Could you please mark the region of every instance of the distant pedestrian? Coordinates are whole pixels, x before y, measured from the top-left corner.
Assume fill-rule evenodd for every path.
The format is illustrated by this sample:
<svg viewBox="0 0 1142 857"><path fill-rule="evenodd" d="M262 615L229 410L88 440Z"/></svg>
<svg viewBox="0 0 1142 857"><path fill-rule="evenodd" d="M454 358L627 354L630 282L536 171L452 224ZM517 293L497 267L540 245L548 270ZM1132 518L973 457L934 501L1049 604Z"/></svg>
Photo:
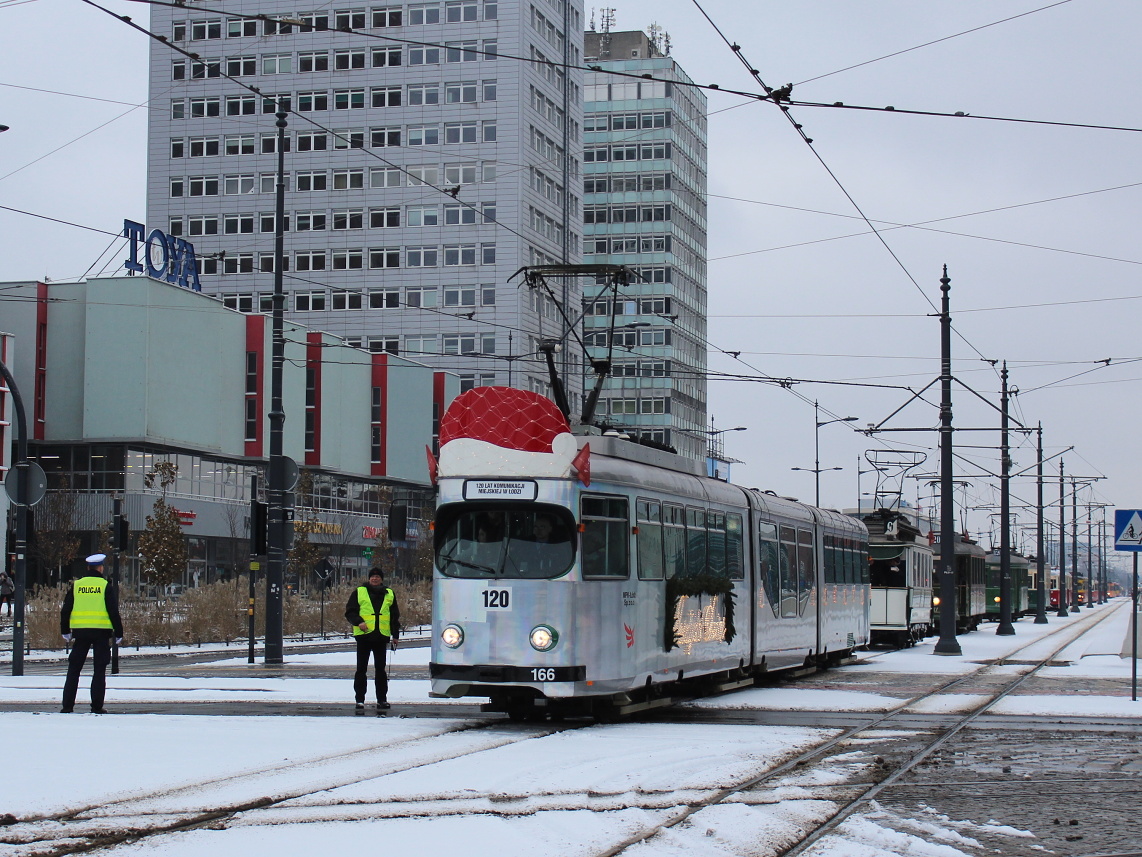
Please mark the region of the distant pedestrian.
<svg viewBox="0 0 1142 857"><path fill-rule="evenodd" d="M61 713L72 713L78 689L79 679L89 651L93 651L93 671L90 689L91 713L103 714L106 687L105 672L111 658L110 644L113 638L122 643L123 627L119 612L116 588L103 578L104 554L94 554L86 558L87 570L84 576L74 581L63 603L60 616L62 637L71 645L64 688Z"/></svg>
<svg viewBox="0 0 1142 857"><path fill-rule="evenodd" d="M357 652L356 670L354 678L355 714L364 714L364 704L368 686L368 670L370 659L374 660L376 701L378 716L391 707L387 699L388 681L386 671L386 650L390 645L395 652L400 631L399 610L393 591L384 585L383 571L373 567L368 574L367 583L356 588L349 598L345 613L346 618L352 626Z"/></svg>
<svg viewBox="0 0 1142 857"><path fill-rule="evenodd" d="M4 604L7 603L7 615L12 616L12 606L15 590L15 583L13 579L6 570L0 569L0 609L2 609Z"/></svg>

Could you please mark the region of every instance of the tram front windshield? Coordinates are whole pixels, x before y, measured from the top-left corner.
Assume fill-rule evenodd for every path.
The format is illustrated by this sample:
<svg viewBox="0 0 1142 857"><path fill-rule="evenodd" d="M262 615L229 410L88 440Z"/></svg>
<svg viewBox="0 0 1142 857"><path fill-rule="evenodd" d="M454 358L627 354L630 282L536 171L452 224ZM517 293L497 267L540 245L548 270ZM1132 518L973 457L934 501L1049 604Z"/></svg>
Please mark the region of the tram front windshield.
<svg viewBox="0 0 1142 857"><path fill-rule="evenodd" d="M444 575L461 578L493 578L543 579L557 577L569 571L574 558L574 521L567 509L555 506L529 505L442 509L438 511L436 526L436 566Z"/></svg>

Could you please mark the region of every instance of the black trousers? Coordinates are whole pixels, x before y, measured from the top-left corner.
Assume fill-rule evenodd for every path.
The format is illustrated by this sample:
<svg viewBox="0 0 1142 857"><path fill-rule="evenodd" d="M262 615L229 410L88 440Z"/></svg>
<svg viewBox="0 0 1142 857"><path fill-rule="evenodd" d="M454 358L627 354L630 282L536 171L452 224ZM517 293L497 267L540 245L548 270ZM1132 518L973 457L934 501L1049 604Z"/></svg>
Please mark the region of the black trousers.
<svg viewBox="0 0 1142 857"><path fill-rule="evenodd" d="M375 631L374 632L355 636L357 659L354 680L354 693L356 702L361 703L365 701L368 684L368 671L370 659L374 660L376 702L387 702L388 681L386 671L386 657L390 638Z"/></svg>
<svg viewBox="0 0 1142 857"><path fill-rule="evenodd" d="M90 650L93 654L93 670L90 690L91 708L95 710L102 709L104 705L106 686L106 669L111 659L111 632L97 629L73 629L73 641L68 660L68 668L64 686L62 703L64 708L69 709L74 706L81 674Z"/></svg>

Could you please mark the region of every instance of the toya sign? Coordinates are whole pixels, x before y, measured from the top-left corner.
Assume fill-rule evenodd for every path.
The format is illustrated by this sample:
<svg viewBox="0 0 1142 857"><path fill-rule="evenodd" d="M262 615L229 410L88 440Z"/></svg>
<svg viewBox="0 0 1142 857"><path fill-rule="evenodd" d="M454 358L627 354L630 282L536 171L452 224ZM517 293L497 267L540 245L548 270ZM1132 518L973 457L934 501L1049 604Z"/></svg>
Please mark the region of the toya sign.
<svg viewBox="0 0 1142 857"><path fill-rule="evenodd" d="M148 276L197 291L201 291L197 262L193 246L184 239L163 232L159 229L154 229L147 235L145 225L125 219L122 235L130 240L130 255L123 263L129 272L145 272ZM138 261L140 244L143 250L143 264Z"/></svg>

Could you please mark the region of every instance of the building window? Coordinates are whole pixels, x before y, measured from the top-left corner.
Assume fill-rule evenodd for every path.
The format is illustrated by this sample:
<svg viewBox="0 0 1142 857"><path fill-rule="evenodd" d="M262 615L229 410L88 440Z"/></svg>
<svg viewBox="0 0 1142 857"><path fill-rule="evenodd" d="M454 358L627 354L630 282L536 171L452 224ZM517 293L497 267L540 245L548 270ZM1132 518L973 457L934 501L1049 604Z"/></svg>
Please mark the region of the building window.
<svg viewBox="0 0 1142 857"><path fill-rule="evenodd" d="M402 172L399 168L393 167L388 168L376 168L370 169L370 188L400 187L402 183Z"/></svg>
<svg viewBox="0 0 1142 857"><path fill-rule="evenodd" d="M410 5L408 9L409 25L423 25L440 23L440 8L438 3L424 4Z"/></svg>
<svg viewBox="0 0 1142 857"><path fill-rule="evenodd" d="M324 311L326 308L326 292L322 290L320 291L303 291L294 293L295 311L301 312L308 311ZM298 270L302 270L299 266Z"/></svg>
<svg viewBox="0 0 1142 857"><path fill-rule="evenodd" d="M344 109L363 109L365 106L365 93L364 89L334 90L334 108L339 110ZM395 91L400 92L399 87Z"/></svg>
<svg viewBox="0 0 1142 857"><path fill-rule="evenodd" d="M371 10L372 14L372 22L371 26L374 28L395 27L402 25L402 11L401 7L393 7L391 8L375 8Z"/></svg>
<svg viewBox="0 0 1142 857"><path fill-rule="evenodd" d="M306 452L314 452L316 448L316 440L317 376L318 371L316 367L311 365L306 367L305 374L306 381L305 392L304 437L304 448Z"/></svg>
<svg viewBox="0 0 1142 857"><path fill-rule="evenodd" d="M217 156L219 153L219 139L216 137L206 137L196 138L192 137L189 141L189 157Z"/></svg>
<svg viewBox="0 0 1142 857"><path fill-rule="evenodd" d="M383 289L370 290L369 295L369 309L394 309L399 308L400 304L399 297L399 289L391 288Z"/></svg>
<svg viewBox="0 0 1142 857"><path fill-rule="evenodd" d="M476 304L476 287L445 287L443 291L444 293L444 308L457 307L474 307Z"/></svg>
<svg viewBox="0 0 1142 857"><path fill-rule="evenodd" d="M265 233L275 233L275 227L276 213L263 213L259 215L260 223L260 232ZM290 217L287 212L284 217L283 232L290 232Z"/></svg>
<svg viewBox="0 0 1142 857"><path fill-rule="evenodd" d="M333 139L334 149L359 149L364 148L364 128L344 128L333 130Z"/></svg>
<svg viewBox="0 0 1142 857"><path fill-rule="evenodd" d="M207 60L197 60L191 62L191 78L195 80L212 79L221 77L221 61L218 59L209 59Z"/></svg>
<svg viewBox="0 0 1142 857"><path fill-rule="evenodd" d="M459 163L457 164L446 164L444 170L444 180L447 185L466 184L475 183L477 180L477 174L478 166L474 163Z"/></svg>
<svg viewBox="0 0 1142 857"><path fill-rule="evenodd" d="M496 245L493 243L485 243L481 245L481 264L488 265L494 265L496 262Z"/></svg>
<svg viewBox="0 0 1142 857"><path fill-rule="evenodd" d="M366 53L364 49L344 49L334 51L334 70L347 70L364 69L366 66Z"/></svg>
<svg viewBox="0 0 1142 857"><path fill-rule="evenodd" d="M445 46L445 61L449 63L472 62L476 61L480 58L477 46L477 39L452 42L447 42Z"/></svg>
<svg viewBox="0 0 1142 857"><path fill-rule="evenodd" d="M189 191L189 196L193 197L200 196L211 196L218 195L219 187L219 182L217 176L202 176L198 177L190 177L188 181Z"/></svg>
<svg viewBox="0 0 1142 857"><path fill-rule="evenodd" d="M228 274L251 273L254 271L254 259L252 253L238 253L236 254L227 254L223 260L223 274Z"/></svg>
<svg viewBox="0 0 1142 857"><path fill-rule="evenodd" d="M431 166L413 166L407 167L405 171L407 175L407 183L409 187L417 187L427 185L436 185L439 180L439 168L435 165Z"/></svg>
<svg viewBox="0 0 1142 857"><path fill-rule="evenodd" d="M228 155L237 155L254 154L255 150L254 137L251 135L243 135L239 136L229 136L225 138L225 153Z"/></svg>
<svg viewBox="0 0 1142 857"><path fill-rule="evenodd" d="M182 177L170 179L170 197L175 198L183 197L185 189L185 181Z"/></svg>
<svg viewBox="0 0 1142 857"><path fill-rule="evenodd" d="M277 94L266 94L262 96L262 106L261 110L263 114L274 114L282 111L287 112L291 109L292 97L291 93L281 93ZM327 109L323 107L319 109Z"/></svg>
<svg viewBox="0 0 1142 857"><path fill-rule="evenodd" d="M327 223L327 214L323 211L300 211L295 213L295 227L296 231L322 231L326 229Z"/></svg>
<svg viewBox="0 0 1142 857"><path fill-rule="evenodd" d="M271 54L262 56L262 72L264 75L285 74L293 73L293 58L292 54L280 54L276 55Z"/></svg>
<svg viewBox="0 0 1142 857"><path fill-rule="evenodd" d="M359 270L363 268L363 254L362 250L357 249L355 250L336 250L332 252L332 270Z"/></svg>
<svg viewBox="0 0 1142 857"><path fill-rule="evenodd" d="M370 453L371 463L377 464L381 462L382 451L381 444L382 429L381 420L383 406L382 387L372 387L371 392L370 423Z"/></svg>
<svg viewBox="0 0 1142 857"><path fill-rule="evenodd" d="M364 187L364 170L360 169L333 170L333 190L359 189Z"/></svg>
<svg viewBox="0 0 1142 857"><path fill-rule="evenodd" d="M400 86L390 86L388 87L375 87L371 89L371 103L374 108L396 107L401 105L401 99L402 91Z"/></svg>
<svg viewBox="0 0 1142 857"><path fill-rule="evenodd" d="M439 128L435 125L412 125L407 128L407 145L411 146L434 145L439 144Z"/></svg>
<svg viewBox="0 0 1142 857"><path fill-rule="evenodd" d="M255 177L252 175L244 174L242 175L228 175L224 177L224 193L227 195L233 195L253 193Z"/></svg>
<svg viewBox="0 0 1142 857"><path fill-rule="evenodd" d="M376 68L383 67L397 67L402 65L402 49L399 47L373 47L371 53L371 59L372 67Z"/></svg>
<svg viewBox="0 0 1142 857"><path fill-rule="evenodd" d="M439 103L439 84L411 84L407 86L408 100L408 105L433 105Z"/></svg>
<svg viewBox="0 0 1142 857"><path fill-rule="evenodd" d="M358 292L334 291L331 297L332 310L341 311L358 310L362 309L362 294Z"/></svg>
<svg viewBox="0 0 1142 857"><path fill-rule="evenodd" d="M369 251L369 265L371 269L396 268L400 268L400 248L371 248Z"/></svg>
<svg viewBox="0 0 1142 857"><path fill-rule="evenodd" d="M328 14L321 12L314 12L310 13L301 13L296 18L303 23L299 30L304 33L315 31L323 31L329 29L329 18Z"/></svg>
<svg viewBox="0 0 1142 857"><path fill-rule="evenodd" d="M184 140L180 138L170 140L170 158L183 158L185 149Z"/></svg>
<svg viewBox="0 0 1142 857"><path fill-rule="evenodd" d="M404 340L405 352L414 356L421 355L432 355L437 353L437 335L405 335Z"/></svg>
<svg viewBox="0 0 1142 857"><path fill-rule="evenodd" d="M249 37L257 35L257 30L258 20L254 18L230 18L227 22L227 36L232 38L235 37Z"/></svg>
<svg viewBox="0 0 1142 857"><path fill-rule="evenodd" d="M380 127L370 129L370 146L376 148L392 147L401 145L401 127Z"/></svg>
<svg viewBox="0 0 1142 857"><path fill-rule="evenodd" d="M485 80L483 83L483 101L493 101L497 100L497 80Z"/></svg>
<svg viewBox="0 0 1142 857"><path fill-rule="evenodd" d="M487 285L483 285L481 288L481 304L484 306L494 306L496 303L496 290L495 286Z"/></svg>
<svg viewBox="0 0 1142 857"><path fill-rule="evenodd" d="M388 353L396 355L400 353L399 341L399 337L393 336L384 336L382 337L369 337L367 342L368 350L372 353Z"/></svg>
<svg viewBox="0 0 1142 857"><path fill-rule="evenodd" d="M168 234L175 236L182 236L184 233L184 222L182 216L171 217L168 222Z"/></svg>
<svg viewBox="0 0 1142 857"><path fill-rule="evenodd" d="M445 225L462 225L475 224L477 219L477 212L475 208L469 205L456 203L444 205Z"/></svg>
<svg viewBox="0 0 1142 857"><path fill-rule="evenodd" d="M364 214L362 209L347 209L333 212L333 224L332 229L337 230L360 229L364 226Z"/></svg>
<svg viewBox="0 0 1142 857"><path fill-rule="evenodd" d="M478 123L475 121L452 123L445 123L445 144L468 143L473 143L477 142L477 135Z"/></svg>
<svg viewBox="0 0 1142 857"><path fill-rule="evenodd" d="M244 215L228 215L223 218L225 234L253 234L254 230L254 217L252 214Z"/></svg>
<svg viewBox="0 0 1142 857"><path fill-rule="evenodd" d="M440 63L440 48L436 47L420 46L410 46L408 49L408 66L425 65L434 65Z"/></svg>
<svg viewBox="0 0 1142 857"><path fill-rule="evenodd" d="M446 103L475 103L477 99L478 85L476 81L460 81L462 82L445 83L445 89Z"/></svg>
<svg viewBox="0 0 1142 857"><path fill-rule="evenodd" d="M263 253L259 255L259 271L263 273L273 273L275 269L275 255L272 253ZM260 312L272 312L272 295L262 297ZM288 272L290 269L290 259L288 254L283 256L283 272Z"/></svg>
<svg viewBox="0 0 1142 857"><path fill-rule="evenodd" d="M315 91L313 92L299 92L297 98L298 104L297 108L299 112L306 112L323 111L328 110L328 93L323 91Z"/></svg>
<svg viewBox="0 0 1142 857"><path fill-rule="evenodd" d="M474 244L459 244L457 245L444 245L444 266L476 265L476 248Z"/></svg>
<svg viewBox="0 0 1142 857"><path fill-rule="evenodd" d="M184 41L187 36L187 26L185 21L176 21L172 23L172 41Z"/></svg>
<svg viewBox="0 0 1142 857"><path fill-rule="evenodd" d="M323 191L327 189L327 185L328 177L325 171L299 171L296 175L297 187L297 191L301 192L316 191Z"/></svg>
<svg viewBox="0 0 1142 857"><path fill-rule="evenodd" d="M400 207L395 206L391 207L371 209L369 213L369 224L370 228L380 228L399 227L401 224L401 211Z"/></svg>
<svg viewBox="0 0 1142 857"><path fill-rule="evenodd" d="M434 287L410 287L406 289L406 306L417 308L433 308L437 306L437 289Z"/></svg>
<svg viewBox="0 0 1142 857"><path fill-rule="evenodd" d="M300 272L305 271L317 271L326 269L326 251L322 250L317 251L299 252L295 254L295 270ZM315 309L324 309L324 298L322 298L322 302L320 307L311 307ZM300 311L302 308L299 301L296 308ZM310 302L307 298L306 308L310 308ZM321 293L323 297L324 292Z"/></svg>
<svg viewBox="0 0 1142 857"><path fill-rule="evenodd" d="M193 237L218 234L218 220L217 216L202 215L187 217L188 235Z"/></svg>
<svg viewBox="0 0 1142 857"><path fill-rule="evenodd" d="M318 151L323 151L327 149L328 140L325 132L317 131L299 131L297 134L296 145L297 152Z"/></svg>
<svg viewBox="0 0 1142 857"><path fill-rule="evenodd" d="M221 103L219 97L199 97L190 99L190 114L191 118L215 117L220 115Z"/></svg>
<svg viewBox="0 0 1142 857"><path fill-rule="evenodd" d="M365 29L366 13L364 9L351 9L349 10L336 10L333 14L336 29L340 30L359 29Z"/></svg>
<svg viewBox="0 0 1142 857"><path fill-rule="evenodd" d="M222 23L221 19L192 21L190 28L190 37L192 41L197 40L222 39Z"/></svg>
<svg viewBox="0 0 1142 857"><path fill-rule="evenodd" d="M228 96L226 99L226 116L249 115L256 115L256 97L252 95L247 96Z"/></svg>
<svg viewBox="0 0 1142 857"><path fill-rule="evenodd" d="M310 72L321 72L329 70L329 60L328 53L324 51L311 51L309 52L299 52L298 57L298 71L303 73Z"/></svg>
<svg viewBox="0 0 1142 857"><path fill-rule="evenodd" d="M434 246L415 247L411 246L406 248L406 267L436 267L438 263L439 248Z"/></svg>

